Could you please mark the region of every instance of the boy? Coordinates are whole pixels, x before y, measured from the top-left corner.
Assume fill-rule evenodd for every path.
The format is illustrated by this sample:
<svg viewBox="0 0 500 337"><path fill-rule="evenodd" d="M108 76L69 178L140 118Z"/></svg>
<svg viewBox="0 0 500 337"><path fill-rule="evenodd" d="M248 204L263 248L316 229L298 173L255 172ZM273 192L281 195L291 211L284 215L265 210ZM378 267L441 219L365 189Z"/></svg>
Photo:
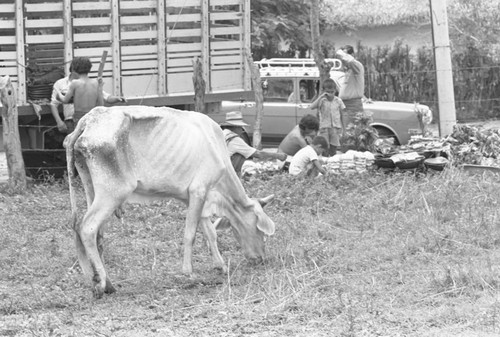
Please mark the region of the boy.
<svg viewBox="0 0 500 337"><path fill-rule="evenodd" d="M332 79L328 78L323 83L323 92L310 106L311 109L318 109L319 127L319 134L327 139L329 143L328 155L331 156L335 155L338 147L340 147L340 138L343 127L341 112L346 108L343 102L337 95L337 87L335 83Z"/></svg>
<svg viewBox="0 0 500 337"><path fill-rule="evenodd" d="M293 157L290 164L289 173L293 175L298 175L304 173L308 176L317 176L319 172L326 175L326 170L322 166L319 160L318 156L322 154L326 150L328 150L328 143L324 137L320 136L316 136L313 140L311 145L308 145L297 152Z"/></svg>
<svg viewBox="0 0 500 337"><path fill-rule="evenodd" d="M71 67L77 78L73 79L69 86L68 91L64 96L60 91L57 95L57 97L62 103L66 104L71 103L72 99L74 104L74 117L75 123L94 107L103 105L103 99L102 88L103 84L102 79L91 79L87 76L91 69L92 65L88 57L77 57L72 60Z"/></svg>

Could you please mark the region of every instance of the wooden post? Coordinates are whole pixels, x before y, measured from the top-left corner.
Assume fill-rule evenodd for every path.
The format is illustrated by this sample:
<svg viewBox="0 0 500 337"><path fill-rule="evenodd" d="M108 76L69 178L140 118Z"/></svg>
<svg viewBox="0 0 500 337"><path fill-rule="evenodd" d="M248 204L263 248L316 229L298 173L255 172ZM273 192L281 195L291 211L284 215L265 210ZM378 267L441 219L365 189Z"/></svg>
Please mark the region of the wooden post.
<svg viewBox="0 0 500 337"><path fill-rule="evenodd" d="M453 127L456 123L456 115L454 93L452 68L447 16L446 7L446 1L438 0L430 0L431 17L435 63L438 100L439 114L439 133L441 137L451 134L453 131Z"/></svg>
<svg viewBox="0 0 500 337"><path fill-rule="evenodd" d="M18 112L16 100L16 95L9 76L0 77L0 100L2 107L0 107L2 112L3 132L4 147L5 149L10 183L21 190L26 188L26 173L22 154L20 138L18 126Z"/></svg>
<svg viewBox="0 0 500 337"><path fill-rule="evenodd" d="M262 126L263 104L263 92L261 82L260 73L258 68L255 64L250 52L248 48L245 51L245 57L247 64L247 66L251 73L252 84L255 95L256 109L256 116L255 123L253 131L253 147L260 149L262 148Z"/></svg>
<svg viewBox="0 0 500 337"><path fill-rule="evenodd" d="M98 91L98 96L97 105L99 106L103 106L104 104L103 91L103 78L102 80L103 72L108 52L105 50L103 51L98 71L98 84L99 82Z"/></svg>
<svg viewBox="0 0 500 337"><path fill-rule="evenodd" d="M205 113L205 96L206 84L204 79L203 68L203 62L199 59L201 58L197 58L193 60L193 82L195 97L194 95L195 111Z"/></svg>

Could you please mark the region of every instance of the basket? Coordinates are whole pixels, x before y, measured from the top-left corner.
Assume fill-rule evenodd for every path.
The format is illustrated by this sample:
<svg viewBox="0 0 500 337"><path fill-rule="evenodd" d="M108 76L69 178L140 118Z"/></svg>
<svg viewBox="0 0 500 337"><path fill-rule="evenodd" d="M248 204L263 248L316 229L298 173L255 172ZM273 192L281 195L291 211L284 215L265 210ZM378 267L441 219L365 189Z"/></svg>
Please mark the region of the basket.
<svg viewBox="0 0 500 337"><path fill-rule="evenodd" d="M395 163L395 166L400 169L404 170L415 169L419 167L423 162L424 161L424 157L422 156L414 159L408 160L403 160Z"/></svg>
<svg viewBox="0 0 500 337"><path fill-rule="evenodd" d="M382 168L391 168L391 169L396 167L392 159L384 157L378 157L377 159L376 157L374 163L377 167Z"/></svg>
<svg viewBox="0 0 500 337"><path fill-rule="evenodd" d="M440 156L438 157L425 159L424 161L424 165L429 169L435 170L437 171L441 171L445 168L449 161L445 158Z"/></svg>

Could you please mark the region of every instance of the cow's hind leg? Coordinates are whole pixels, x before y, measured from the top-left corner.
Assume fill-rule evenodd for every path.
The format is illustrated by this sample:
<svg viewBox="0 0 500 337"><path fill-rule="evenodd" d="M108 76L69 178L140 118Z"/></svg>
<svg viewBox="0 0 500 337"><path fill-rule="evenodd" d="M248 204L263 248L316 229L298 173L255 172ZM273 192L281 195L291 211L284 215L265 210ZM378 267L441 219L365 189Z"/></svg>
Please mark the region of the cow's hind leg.
<svg viewBox="0 0 500 337"><path fill-rule="evenodd" d="M106 220L108 219L121 202L117 202L116 198L99 198L97 195L91 206L86 213L79 230L80 238L86 253L91 270L93 285L93 290L95 298L100 298L106 292L112 292L114 289L111 282L107 281L107 277L104 265L101 259L98 247L98 235L102 235L101 228Z"/></svg>
<svg viewBox="0 0 500 337"><path fill-rule="evenodd" d="M100 228L97 235L97 247L99 254L101 260L104 266L105 263L103 255L104 249L104 225L100 227ZM106 283L104 291L105 293L110 294L116 292L116 288L112 285L111 281L107 275L106 277Z"/></svg>
<svg viewBox="0 0 500 337"><path fill-rule="evenodd" d="M216 231L215 226L208 218L201 218L201 224L209 245L212 254L213 264L215 268L222 269L225 273L227 270L224 261L222 257L218 248L217 241L217 235Z"/></svg>

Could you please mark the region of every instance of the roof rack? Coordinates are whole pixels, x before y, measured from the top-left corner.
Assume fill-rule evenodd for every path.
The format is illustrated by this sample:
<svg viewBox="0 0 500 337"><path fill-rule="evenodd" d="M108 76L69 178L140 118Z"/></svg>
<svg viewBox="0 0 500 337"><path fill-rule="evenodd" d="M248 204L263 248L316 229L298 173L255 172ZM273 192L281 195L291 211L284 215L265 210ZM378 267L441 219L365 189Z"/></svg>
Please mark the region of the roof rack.
<svg viewBox="0 0 500 337"><path fill-rule="evenodd" d="M258 65L260 69L267 67L300 67L307 68L316 67L316 63L314 59L306 58L301 59L299 58L273 58L269 59L263 59L260 61L253 62ZM325 61L332 64L332 70L338 70L342 69L342 62L338 59L332 58L330 59L325 59Z"/></svg>

